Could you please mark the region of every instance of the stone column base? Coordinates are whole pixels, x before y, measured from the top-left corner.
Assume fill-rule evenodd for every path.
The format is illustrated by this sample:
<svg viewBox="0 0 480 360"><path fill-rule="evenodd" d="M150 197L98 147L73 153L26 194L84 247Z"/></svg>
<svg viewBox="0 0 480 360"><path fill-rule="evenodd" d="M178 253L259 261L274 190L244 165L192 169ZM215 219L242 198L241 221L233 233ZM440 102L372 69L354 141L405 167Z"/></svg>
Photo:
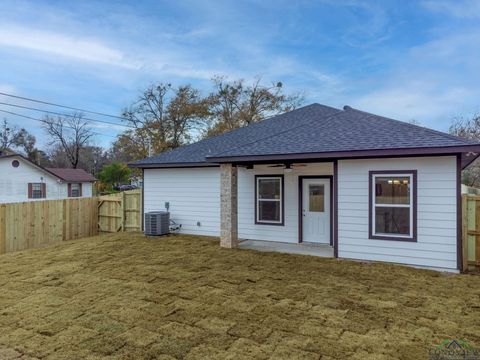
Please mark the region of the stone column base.
<svg viewBox="0 0 480 360"><path fill-rule="evenodd" d="M238 180L237 173L237 168L231 164L221 164L220 167L221 184L220 195L221 204L220 245L221 247L230 248L234 248L238 246L238 227L237 212L238 208L237 203L237 193L238 195L237 184Z"/></svg>

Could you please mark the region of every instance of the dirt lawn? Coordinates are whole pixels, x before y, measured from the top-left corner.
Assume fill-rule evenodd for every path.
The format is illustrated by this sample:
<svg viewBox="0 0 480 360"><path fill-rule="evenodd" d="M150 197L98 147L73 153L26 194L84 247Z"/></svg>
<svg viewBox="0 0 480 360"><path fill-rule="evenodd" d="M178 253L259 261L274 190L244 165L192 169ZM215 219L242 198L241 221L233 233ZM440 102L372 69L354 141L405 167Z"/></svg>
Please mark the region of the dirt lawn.
<svg viewBox="0 0 480 360"><path fill-rule="evenodd" d="M450 275L384 264L371 264L293 255L222 249L218 246L218 239L187 236L148 239L139 234L115 234L70 242L58 246L15 253L0 256L0 358L89 359L328 359L336 358L403 359L425 359L430 348L446 339L462 338L474 346L480 346L480 276Z"/></svg>

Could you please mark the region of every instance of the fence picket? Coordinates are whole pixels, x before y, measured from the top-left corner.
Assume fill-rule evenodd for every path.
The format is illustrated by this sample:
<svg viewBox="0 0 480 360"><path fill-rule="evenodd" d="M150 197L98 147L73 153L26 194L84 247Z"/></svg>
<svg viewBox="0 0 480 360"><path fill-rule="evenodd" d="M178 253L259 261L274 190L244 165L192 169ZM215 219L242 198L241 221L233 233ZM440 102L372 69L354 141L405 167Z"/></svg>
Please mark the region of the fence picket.
<svg viewBox="0 0 480 360"><path fill-rule="evenodd" d="M96 225L98 217L97 213L93 208L97 207L98 198L86 198L82 199L57 200L4 204L0 204L0 254L14 251L43 246L68 240L95 235L98 233Z"/></svg>
<svg viewBox="0 0 480 360"><path fill-rule="evenodd" d="M0 204L0 254L58 243L69 240L96 235L99 231L106 232L131 231L140 231L142 222L141 215L142 194L140 190L132 190L118 194L89 198L37 201L20 203Z"/></svg>
<svg viewBox="0 0 480 360"><path fill-rule="evenodd" d="M0 254L5 253L6 251L6 205L1 204L3 205L0 205Z"/></svg>
<svg viewBox="0 0 480 360"><path fill-rule="evenodd" d="M114 194L102 196L99 199L99 203L97 208L98 214L98 225L99 231L106 232L131 231L141 231L141 190L137 189L123 192L119 194Z"/></svg>
<svg viewBox="0 0 480 360"><path fill-rule="evenodd" d="M480 267L480 196L476 195L462 195L462 214L463 256L463 261L464 269L474 266L475 267Z"/></svg>

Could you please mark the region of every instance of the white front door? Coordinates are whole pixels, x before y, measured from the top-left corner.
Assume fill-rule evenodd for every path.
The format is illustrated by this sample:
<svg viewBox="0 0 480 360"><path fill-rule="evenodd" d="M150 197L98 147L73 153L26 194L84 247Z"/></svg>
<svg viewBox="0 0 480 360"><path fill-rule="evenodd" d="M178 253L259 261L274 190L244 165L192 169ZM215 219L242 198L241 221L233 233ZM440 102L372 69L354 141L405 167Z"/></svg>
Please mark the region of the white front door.
<svg viewBox="0 0 480 360"><path fill-rule="evenodd" d="M303 188L302 209L302 217L303 221L302 228L302 240L305 242L309 242L330 244L330 179L315 178L309 178L307 179L303 179L302 190Z"/></svg>

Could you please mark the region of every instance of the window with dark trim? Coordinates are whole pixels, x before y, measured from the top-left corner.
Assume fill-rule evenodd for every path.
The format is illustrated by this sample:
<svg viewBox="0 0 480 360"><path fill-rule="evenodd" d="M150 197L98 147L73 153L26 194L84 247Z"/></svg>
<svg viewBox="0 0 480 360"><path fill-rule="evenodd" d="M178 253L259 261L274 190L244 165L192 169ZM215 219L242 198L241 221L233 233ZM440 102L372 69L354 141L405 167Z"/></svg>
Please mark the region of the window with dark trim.
<svg viewBox="0 0 480 360"><path fill-rule="evenodd" d="M255 223L259 224L278 225L283 225L284 223L283 175L257 175L255 178Z"/></svg>
<svg viewBox="0 0 480 360"><path fill-rule="evenodd" d="M416 177L416 170L406 171L371 171L369 182L369 234L371 239L393 240L406 241L416 241Z"/></svg>
<svg viewBox="0 0 480 360"><path fill-rule="evenodd" d="M46 198L46 184L44 183L29 183L28 186L28 197L34 199Z"/></svg>
<svg viewBox="0 0 480 360"><path fill-rule="evenodd" d="M71 197L81 197L82 195L82 184L80 183L69 183L68 186L68 196Z"/></svg>

